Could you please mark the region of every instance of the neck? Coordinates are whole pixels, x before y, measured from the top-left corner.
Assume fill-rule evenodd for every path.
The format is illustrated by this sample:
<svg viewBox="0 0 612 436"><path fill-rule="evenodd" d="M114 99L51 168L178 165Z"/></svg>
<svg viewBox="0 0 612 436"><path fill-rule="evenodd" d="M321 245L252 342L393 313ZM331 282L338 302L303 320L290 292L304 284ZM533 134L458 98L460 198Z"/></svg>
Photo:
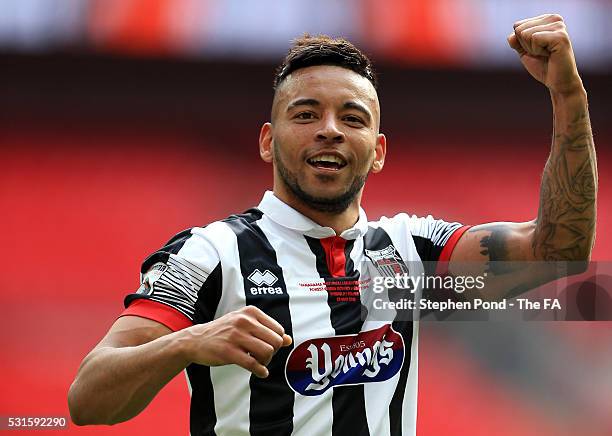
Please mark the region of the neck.
<svg viewBox="0 0 612 436"><path fill-rule="evenodd" d="M282 189L275 185L273 191L276 197L316 223L322 226L332 228L338 236L344 231L353 227L358 220L359 216L359 207L362 193L360 192L346 210L340 213L331 213L323 212L313 208L298 198L286 189Z"/></svg>

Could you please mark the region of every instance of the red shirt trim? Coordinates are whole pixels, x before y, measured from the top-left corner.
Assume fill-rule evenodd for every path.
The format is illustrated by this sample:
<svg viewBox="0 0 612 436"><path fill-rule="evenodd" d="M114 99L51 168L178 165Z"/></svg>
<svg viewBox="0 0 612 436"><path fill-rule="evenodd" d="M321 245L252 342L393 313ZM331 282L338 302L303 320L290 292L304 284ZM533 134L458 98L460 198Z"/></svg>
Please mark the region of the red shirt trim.
<svg viewBox="0 0 612 436"><path fill-rule="evenodd" d="M176 309L162 303L146 299L140 298L132 302L119 316L137 316L159 322L174 331L177 331L193 325L192 321Z"/></svg>
<svg viewBox="0 0 612 436"><path fill-rule="evenodd" d="M448 263L450 260L453 251L457 243L461 237L468 229L473 226L463 226L455 230L443 248L440 254L437 265L436 270L436 275L445 275L448 271Z"/></svg>
<svg viewBox="0 0 612 436"><path fill-rule="evenodd" d="M325 238L320 240L320 241L325 253L327 266L332 277L342 277L346 276L346 259L345 252L346 240L341 237L335 236Z"/></svg>
<svg viewBox="0 0 612 436"><path fill-rule="evenodd" d="M439 257L438 261L450 261L451 256L454 249L457 243L460 238L468 229L473 226L462 226L456 230L451 236L445 245Z"/></svg>

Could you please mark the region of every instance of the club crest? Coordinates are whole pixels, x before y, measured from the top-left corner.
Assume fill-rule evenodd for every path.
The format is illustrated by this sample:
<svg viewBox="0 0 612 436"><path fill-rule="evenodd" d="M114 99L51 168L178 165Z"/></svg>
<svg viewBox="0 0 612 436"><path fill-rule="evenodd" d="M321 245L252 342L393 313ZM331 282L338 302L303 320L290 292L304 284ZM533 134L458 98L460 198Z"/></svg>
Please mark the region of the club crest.
<svg viewBox="0 0 612 436"><path fill-rule="evenodd" d="M392 245L380 250L371 250L365 249L365 254L375 267L380 275L384 277L392 277L399 275L408 274L409 270L397 252L393 245Z"/></svg>

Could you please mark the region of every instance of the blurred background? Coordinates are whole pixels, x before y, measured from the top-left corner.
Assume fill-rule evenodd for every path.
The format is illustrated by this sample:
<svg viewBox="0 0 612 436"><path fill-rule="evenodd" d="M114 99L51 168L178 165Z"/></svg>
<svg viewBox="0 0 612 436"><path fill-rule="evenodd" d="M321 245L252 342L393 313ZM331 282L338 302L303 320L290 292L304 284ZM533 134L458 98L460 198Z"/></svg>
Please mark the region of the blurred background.
<svg viewBox="0 0 612 436"><path fill-rule="evenodd" d="M589 97L600 172L598 230L593 260L612 261L611 150L612 75L612 2L607 0L309 0L1 0L0 5L0 221L4 248L1 253L0 415L67 415L66 393L82 358L97 342L122 310L122 297L137 288L140 262L179 230L215 220L257 204L264 190L271 187L271 168L258 159L257 140L260 125L269 119L273 70L294 37L306 32L345 36L371 54L379 73L382 126L390 144L384 173L370 177L363 202L371 219L404 211L472 224L491 221L526 221L537 214L539 181L550 147L552 112L547 90L529 76L505 41L514 21L553 11L564 15ZM420 435L612 435L612 324L599 322L511 323L422 322L421 327L418 431ZM189 397L183 375L177 376L139 417L114 427L76 428L51 434L188 434Z"/></svg>

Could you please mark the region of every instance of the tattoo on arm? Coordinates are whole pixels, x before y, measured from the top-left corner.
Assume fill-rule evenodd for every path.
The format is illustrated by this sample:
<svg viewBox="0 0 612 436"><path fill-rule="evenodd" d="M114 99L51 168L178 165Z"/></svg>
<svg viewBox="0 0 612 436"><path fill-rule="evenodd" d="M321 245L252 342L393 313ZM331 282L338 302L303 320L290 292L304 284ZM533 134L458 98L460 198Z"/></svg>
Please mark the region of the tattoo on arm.
<svg viewBox="0 0 612 436"><path fill-rule="evenodd" d="M484 273L485 272L490 276L503 276L518 277L515 273L526 269L527 263L517 258L516 247L512 247L512 230L507 224L499 223L492 223L490 224L483 224L469 230L467 232L480 232L484 231L490 234L481 237L479 241L481 249L480 254L486 257ZM510 298L519 295L534 287L533 282L517 280L516 282L507 282L503 297Z"/></svg>
<svg viewBox="0 0 612 436"><path fill-rule="evenodd" d="M481 224L468 230L463 251L457 253L456 259L472 260L483 262L484 272L496 277L489 287L491 294L510 298L535 287L560 277L582 272L590 255L595 233L597 182L597 165L586 100L586 96L579 95L562 101L553 96L553 107L555 111L555 132L551 151L544 170L541 184L539 209L537 219L522 223L497 223ZM472 270L472 266L464 266L465 270ZM463 266L455 266L458 272Z"/></svg>
<svg viewBox="0 0 612 436"><path fill-rule="evenodd" d="M503 261L508 259L508 250L506 240L506 236L507 230L505 230L503 225L491 225L486 228L492 233L488 236L484 236L480 241L480 244L483 249L481 252L482 255L488 256L489 261Z"/></svg>
<svg viewBox="0 0 612 436"><path fill-rule="evenodd" d="M535 234L532 248L535 256L544 260L583 260L587 258L592 247L595 229L597 178L595 151L586 105L565 128L563 132L554 134L552 150L545 167L541 183L540 202Z"/></svg>
<svg viewBox="0 0 612 436"><path fill-rule="evenodd" d="M510 231L507 225L495 223L479 225L477 228L473 228L468 231L480 232L484 230L491 233L487 236L484 236L480 239L481 255L486 256L487 260L486 265L486 272L498 275L510 273L519 265L510 263L514 259L508 244Z"/></svg>

